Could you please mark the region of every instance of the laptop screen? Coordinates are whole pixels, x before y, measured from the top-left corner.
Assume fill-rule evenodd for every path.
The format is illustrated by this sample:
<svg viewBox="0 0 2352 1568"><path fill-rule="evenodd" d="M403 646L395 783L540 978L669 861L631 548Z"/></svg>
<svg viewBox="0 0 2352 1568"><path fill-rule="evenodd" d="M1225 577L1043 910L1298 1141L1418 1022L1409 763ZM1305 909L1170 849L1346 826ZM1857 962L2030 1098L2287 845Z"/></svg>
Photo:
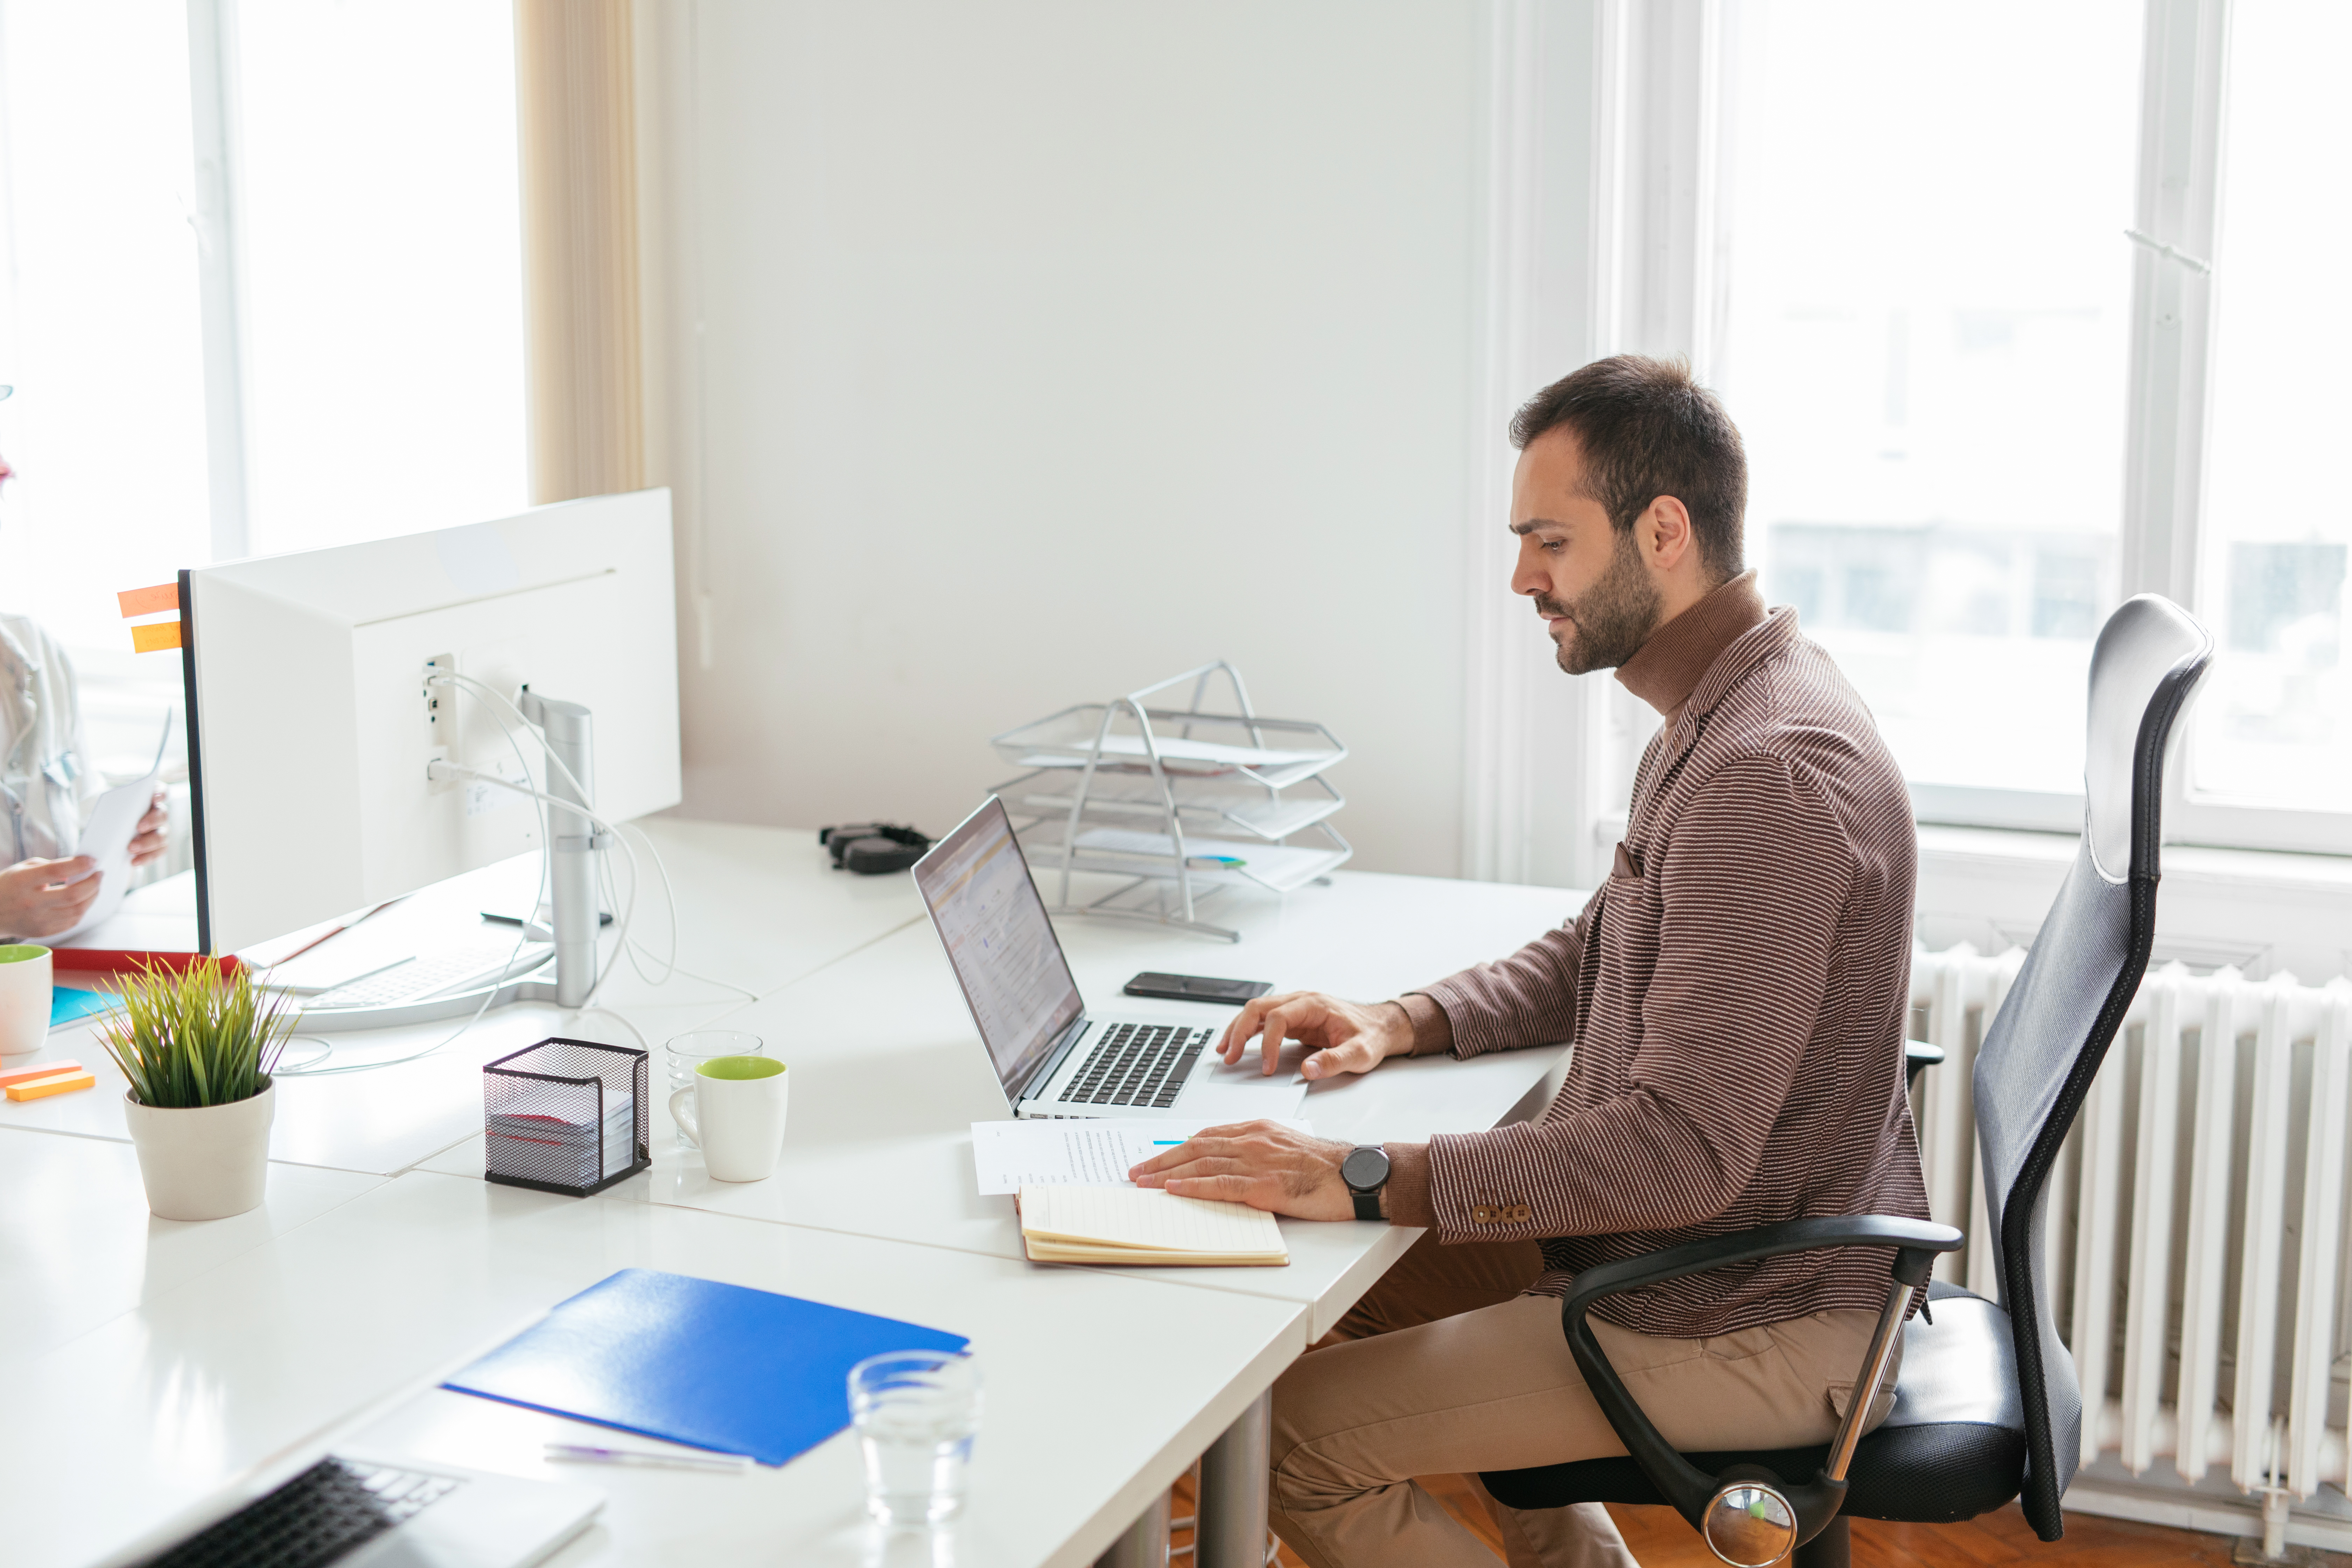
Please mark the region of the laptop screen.
<svg viewBox="0 0 2352 1568"><path fill-rule="evenodd" d="M914 868L915 879L947 952L1009 1100L1017 1100L1021 1085L1062 1031L1081 1014L1082 1001L1001 801L993 796L932 847Z"/></svg>

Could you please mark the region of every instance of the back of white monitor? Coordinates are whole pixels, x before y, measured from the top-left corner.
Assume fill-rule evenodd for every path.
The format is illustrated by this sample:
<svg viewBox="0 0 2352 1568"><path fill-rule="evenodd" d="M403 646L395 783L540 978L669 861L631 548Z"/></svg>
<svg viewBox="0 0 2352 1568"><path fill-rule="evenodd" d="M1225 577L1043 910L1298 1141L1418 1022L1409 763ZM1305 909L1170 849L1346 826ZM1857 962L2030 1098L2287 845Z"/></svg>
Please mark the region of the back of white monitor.
<svg viewBox="0 0 2352 1568"><path fill-rule="evenodd" d="M670 495L658 489L557 504L464 528L196 569L188 573L193 750L199 779L202 868L209 950L227 952L539 847L539 814L529 798L488 784L428 782L425 766L436 756L520 781L517 746L535 774L542 768L539 742L509 711L469 688L426 684L428 663L454 658L457 670L512 698L519 687L590 707L594 723L593 794L598 814L616 822L676 805L681 797Z"/></svg>

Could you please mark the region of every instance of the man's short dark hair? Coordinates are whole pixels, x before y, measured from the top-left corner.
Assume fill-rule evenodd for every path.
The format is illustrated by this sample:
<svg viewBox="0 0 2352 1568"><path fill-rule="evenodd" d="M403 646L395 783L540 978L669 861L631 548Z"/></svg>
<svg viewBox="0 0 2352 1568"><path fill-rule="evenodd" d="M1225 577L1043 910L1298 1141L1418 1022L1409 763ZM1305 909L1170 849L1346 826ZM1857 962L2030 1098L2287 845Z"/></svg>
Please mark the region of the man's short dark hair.
<svg viewBox="0 0 2352 1568"><path fill-rule="evenodd" d="M1747 481L1744 450L1738 429L1714 394L1694 383L1686 363L1625 353L1589 363L1536 394L1517 411L1509 426L1514 447L1523 449L1536 438L1563 425L1575 433L1583 462L1586 488L1620 533L1630 532L1642 512L1658 496L1674 496L1689 512L1703 564L1717 583L1744 571L1743 522Z"/></svg>

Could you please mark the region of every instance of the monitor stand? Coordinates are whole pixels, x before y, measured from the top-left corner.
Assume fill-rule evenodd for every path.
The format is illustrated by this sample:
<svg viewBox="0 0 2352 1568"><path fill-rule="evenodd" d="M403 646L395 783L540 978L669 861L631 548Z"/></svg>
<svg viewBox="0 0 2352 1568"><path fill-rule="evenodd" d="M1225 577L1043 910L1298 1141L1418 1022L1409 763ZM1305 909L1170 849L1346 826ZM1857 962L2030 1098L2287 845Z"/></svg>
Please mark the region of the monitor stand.
<svg viewBox="0 0 2352 1568"><path fill-rule="evenodd" d="M389 1027L465 1017L517 1001L549 1003L565 1009L583 1007L595 983L600 916L595 895L595 852L611 847L612 836L564 804L591 805L571 781L592 777L592 714L585 705L541 697L525 686L515 706L540 730L549 762L542 772L547 793L551 897L555 952L536 970L491 984L407 1003L361 1008L311 1008L301 1011L296 1026L308 1035Z"/></svg>

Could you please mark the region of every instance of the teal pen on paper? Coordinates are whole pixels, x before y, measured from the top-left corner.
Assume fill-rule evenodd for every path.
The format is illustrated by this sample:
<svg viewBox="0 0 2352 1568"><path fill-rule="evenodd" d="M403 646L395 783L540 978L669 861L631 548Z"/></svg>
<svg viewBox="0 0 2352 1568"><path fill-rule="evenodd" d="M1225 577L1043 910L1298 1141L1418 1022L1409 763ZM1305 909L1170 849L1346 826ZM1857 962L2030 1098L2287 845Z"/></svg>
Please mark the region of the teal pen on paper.
<svg viewBox="0 0 2352 1568"><path fill-rule="evenodd" d="M1177 1146L1182 1143L1184 1140L1158 1140L1153 1142L1155 1146Z"/></svg>

